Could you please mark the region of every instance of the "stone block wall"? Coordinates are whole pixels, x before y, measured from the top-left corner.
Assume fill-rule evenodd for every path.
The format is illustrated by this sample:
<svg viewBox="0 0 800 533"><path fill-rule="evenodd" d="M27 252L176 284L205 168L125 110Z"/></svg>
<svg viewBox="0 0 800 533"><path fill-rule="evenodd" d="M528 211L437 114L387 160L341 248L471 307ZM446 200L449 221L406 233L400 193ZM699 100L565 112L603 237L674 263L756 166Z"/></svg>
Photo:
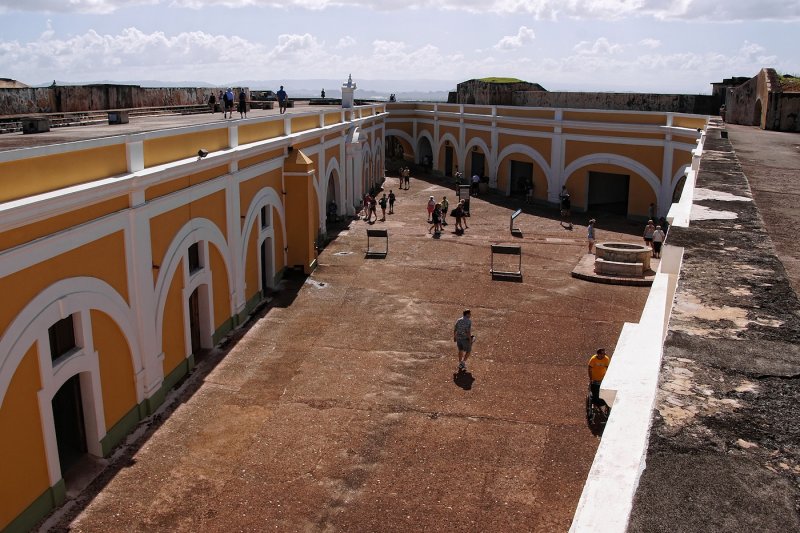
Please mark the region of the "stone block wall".
<svg viewBox="0 0 800 533"><path fill-rule="evenodd" d="M574 92L538 92L522 91L514 94L513 106L542 107L638 111L671 112L688 113L706 115L718 115L720 100L719 96L705 95L630 93Z"/></svg>
<svg viewBox="0 0 800 533"><path fill-rule="evenodd" d="M774 69L764 68L757 75L738 87L728 89L726 112L726 121L733 124L754 125L768 130L787 131L800 131L800 93L794 92L783 92L778 74Z"/></svg>
<svg viewBox="0 0 800 533"><path fill-rule="evenodd" d="M535 91L547 92L540 85L533 83L525 82L503 83L494 83L475 79L460 83L457 86L455 103L462 104L491 105L504 105L506 106L515 105L513 102L515 93L522 91L537 92Z"/></svg>
<svg viewBox="0 0 800 533"><path fill-rule="evenodd" d="M40 88L22 88L0 89L0 115L14 115L38 113L77 112L128 108L173 106L205 104L212 93L216 95L227 88L203 88L187 87L145 88L133 85L121 85L104 84L100 85L56 86ZM248 95L250 89L244 88Z"/></svg>

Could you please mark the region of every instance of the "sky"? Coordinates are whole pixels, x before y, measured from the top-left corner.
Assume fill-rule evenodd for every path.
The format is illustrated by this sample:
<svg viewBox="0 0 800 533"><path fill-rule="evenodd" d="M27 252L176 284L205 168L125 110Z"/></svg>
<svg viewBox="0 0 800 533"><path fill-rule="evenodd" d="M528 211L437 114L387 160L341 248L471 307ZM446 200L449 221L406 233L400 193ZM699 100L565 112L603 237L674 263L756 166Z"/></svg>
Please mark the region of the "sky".
<svg viewBox="0 0 800 533"><path fill-rule="evenodd" d="M377 0L21 0L0 0L0 76L33 85L56 80L67 83L98 81L130 82L135 80L188 81L225 85L241 80L322 79L346 80L349 73L360 87L369 89L370 80L415 80L418 90L454 90L456 82L489 76L512 77L540 84L548 90L577 90L710 94L710 83L731 76L754 76L764 66L800 76L800 0Z"/></svg>

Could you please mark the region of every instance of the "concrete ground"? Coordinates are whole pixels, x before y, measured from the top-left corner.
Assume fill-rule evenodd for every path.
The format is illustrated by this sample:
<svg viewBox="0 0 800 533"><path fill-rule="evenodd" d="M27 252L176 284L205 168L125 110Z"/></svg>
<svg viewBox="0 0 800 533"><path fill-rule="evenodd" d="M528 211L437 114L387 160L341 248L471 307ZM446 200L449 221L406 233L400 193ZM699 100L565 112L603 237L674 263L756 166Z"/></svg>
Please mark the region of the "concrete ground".
<svg viewBox="0 0 800 533"><path fill-rule="evenodd" d="M79 531L567 531L600 438L587 427L584 416L587 358L600 345L612 352L624 321L637 321L649 289L595 284L569 276L585 249L584 226L563 230L553 209L529 206L517 221L524 237L510 237L507 220L516 202L495 196L473 199L469 228L463 236L452 234L452 221L440 239L429 235L425 205L429 195L454 201L453 191L430 179L412 179L411 191L398 191L396 178L389 177L384 188L398 194L396 213L371 227L389 229L389 255L384 259L365 259L367 222L353 221L321 252L318 269L307 280L288 278L274 300L228 346L205 357L159 415L143 423L129 446L116 453L109 468L86 491L46 522L43 529ZM523 282L491 281L488 271L490 242L519 242L523 249ZM471 307L477 340L468 373L457 378L452 328L464 307ZM598 218L598 239L639 242L640 226L611 216Z"/></svg>

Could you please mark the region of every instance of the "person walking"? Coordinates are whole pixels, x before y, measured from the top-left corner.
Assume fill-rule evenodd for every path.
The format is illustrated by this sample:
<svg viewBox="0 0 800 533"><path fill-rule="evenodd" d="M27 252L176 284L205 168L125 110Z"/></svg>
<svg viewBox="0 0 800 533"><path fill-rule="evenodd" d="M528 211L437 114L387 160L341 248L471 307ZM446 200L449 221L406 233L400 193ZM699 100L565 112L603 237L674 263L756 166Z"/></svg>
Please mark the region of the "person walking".
<svg viewBox="0 0 800 533"><path fill-rule="evenodd" d="M590 219L587 229L588 253L592 255L595 242L595 229L594 224L595 226L596 220L594 219Z"/></svg>
<svg viewBox="0 0 800 533"><path fill-rule="evenodd" d="M381 221L385 221L386 219L386 211L388 199L387 200L387 195L384 193L381 198L379 202L382 212L382 216Z"/></svg>
<svg viewBox="0 0 800 533"><path fill-rule="evenodd" d="M457 235L463 234L464 229L462 224L463 214L462 206L460 201L453 210L451 214L455 220L455 224L454 233L459 234Z"/></svg>
<svg viewBox="0 0 800 533"><path fill-rule="evenodd" d="M466 364L471 352L471 348L474 337L472 333L471 311L468 308L463 311L462 317L457 320L454 327L453 338L457 345L458 353L458 372L466 372L467 368Z"/></svg>
<svg viewBox="0 0 800 533"><path fill-rule="evenodd" d="M469 227L467 223L466 218L469 214L467 206L467 199L463 199L459 202L462 215L462 221L463 229L468 229Z"/></svg>
<svg viewBox="0 0 800 533"><path fill-rule="evenodd" d="M227 118L232 119L234 96L232 89L228 88L225 94L225 113L223 118Z"/></svg>
<svg viewBox="0 0 800 533"><path fill-rule="evenodd" d="M448 213L449 207L449 203L445 195L444 197L443 195L441 203L440 201L441 207L441 225L443 226L448 225L446 221L446 217Z"/></svg>
<svg viewBox="0 0 800 533"><path fill-rule="evenodd" d="M211 114L215 113L216 101L216 97L214 93L213 94L213 90L208 100L208 104L211 112L213 113Z"/></svg>
<svg viewBox="0 0 800 533"><path fill-rule="evenodd" d="M590 387L592 398L592 404L600 408L605 410L606 414L608 413L608 405L600 396L600 389L601 383L608 369L610 362L610 357L607 356L605 349L601 348L596 351L596 354L590 357L588 365L588 375L590 383Z"/></svg>
<svg viewBox="0 0 800 533"><path fill-rule="evenodd" d="M561 219L560 224L563 228L565 220L568 227L566 229L572 230L573 226L571 222L571 202L570 195L566 187L567 186L562 186L562 190L559 197L560 199L560 209Z"/></svg>
<svg viewBox="0 0 800 533"><path fill-rule="evenodd" d="M652 249L653 237L656 227L651 218L644 229L643 238L646 246Z"/></svg>
<svg viewBox="0 0 800 533"><path fill-rule="evenodd" d="M434 211L436 204L436 203L433 196L430 196L427 204L428 222L428 223L432 223L432 215Z"/></svg>
<svg viewBox="0 0 800 533"><path fill-rule="evenodd" d="M284 85L283 87L282 84L276 94L277 99L278 99L280 114L284 114L287 108L288 95L284 89Z"/></svg>
<svg viewBox="0 0 800 533"><path fill-rule="evenodd" d="M373 197L372 196L370 204L368 222L373 223L377 221L377 200ZM373 214L375 218L373 222L372 218Z"/></svg>
<svg viewBox="0 0 800 533"><path fill-rule="evenodd" d="M433 230L435 236L439 236L442 230L441 223L441 205L437 203L432 214L432 225L429 229L429 234Z"/></svg>
<svg viewBox="0 0 800 533"><path fill-rule="evenodd" d="M653 238L652 242L653 246L653 253L652 257L657 258L661 258L661 252L662 246L666 236L661 227L662 226L657 226L653 234Z"/></svg>
<svg viewBox="0 0 800 533"><path fill-rule="evenodd" d="M388 196L389 208L389 214L394 214L394 204L396 199L396 195L394 194L392 190L390 190L390 192Z"/></svg>
<svg viewBox="0 0 800 533"><path fill-rule="evenodd" d="M238 111L240 114L240 119L246 118L246 94L244 88L240 88L240 91L238 97Z"/></svg>

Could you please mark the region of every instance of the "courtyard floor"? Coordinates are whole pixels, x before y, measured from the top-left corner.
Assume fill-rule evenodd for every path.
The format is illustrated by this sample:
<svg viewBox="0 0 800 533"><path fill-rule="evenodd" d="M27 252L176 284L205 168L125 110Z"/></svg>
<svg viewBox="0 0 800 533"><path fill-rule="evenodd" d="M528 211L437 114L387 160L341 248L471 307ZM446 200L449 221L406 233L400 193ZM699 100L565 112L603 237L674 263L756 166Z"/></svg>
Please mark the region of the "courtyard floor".
<svg viewBox="0 0 800 533"><path fill-rule="evenodd" d="M585 217L576 217L574 231L561 228L552 208L529 206L495 195L475 198L465 235L452 234L453 220L438 240L427 233L427 197L455 199L454 191L435 179L413 179L409 192L397 189L397 178L389 177L383 189L397 193L396 213L373 225L352 220L320 254L318 269L307 280L289 276L271 303L225 346L205 356L182 386L169 396L162 414L145 421L92 484L43 525L44 529L80 531L567 531L600 438L585 423L583 404L587 386L586 361L599 346L612 351L624 322L637 322L649 289L597 284L571 278L570 273L585 252ZM489 243L521 243L523 251L523 282L492 281L489 274ZM467 374L455 377L456 357L451 328L465 307L471 308L477 340ZM598 217L598 240L640 241L642 226L611 215ZM389 255L384 259L365 259L366 227L389 229ZM518 239L509 234L509 215L516 206L527 210L516 220L524 235Z"/></svg>

